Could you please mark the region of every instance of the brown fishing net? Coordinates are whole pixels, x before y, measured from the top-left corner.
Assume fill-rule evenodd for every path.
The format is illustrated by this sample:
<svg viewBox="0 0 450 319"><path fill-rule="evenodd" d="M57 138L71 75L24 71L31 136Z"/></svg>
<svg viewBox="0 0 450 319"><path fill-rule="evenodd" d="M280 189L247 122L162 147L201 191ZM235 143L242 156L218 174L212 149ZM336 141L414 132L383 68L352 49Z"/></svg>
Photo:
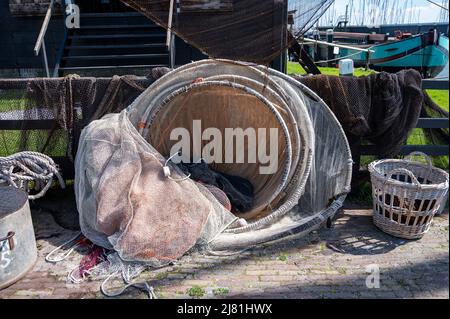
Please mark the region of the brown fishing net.
<svg viewBox="0 0 450 319"><path fill-rule="evenodd" d="M171 5L171 0L120 0L127 5L142 13L164 28L168 29L190 44L213 58L223 58L257 63L267 65L280 55L289 45L287 37L288 24L292 25L291 30L296 37L300 36L316 22L334 0L263 0L173 0ZM287 11L291 12L289 22Z"/></svg>
<svg viewBox="0 0 450 319"><path fill-rule="evenodd" d="M252 212L258 212L271 203L278 194L279 185L285 183L290 165L290 155L287 151L291 146L289 133L284 123L275 115L264 97L237 84L231 85L230 82L215 81L213 82L200 83L193 87L176 92L171 96L158 108L162 110L155 115L148 130L149 133L147 139L163 156L168 157L172 155L171 149L177 141L170 139L172 131L177 128L186 128L190 136L190 145L197 143L195 136L194 121L201 124L201 131L211 128L220 131L220 141L215 141L222 146L221 154L213 154L214 158L209 154L198 154L211 141L203 139L198 151L193 149L193 158L183 158L187 162L196 162L203 158L212 162L211 167L216 170L231 175L245 178L254 186L255 196ZM268 169L270 164L274 165L272 174L261 174L261 163L257 162L256 154L257 138L262 136L253 128L269 128L276 129L278 133L275 140L270 140L268 131L264 130L267 137L263 147L265 153L269 154L271 145L276 145L277 163L268 163L264 166ZM242 141L242 153L237 153L239 142L237 138L231 140L225 132L227 128L241 128L244 132L255 133L247 135ZM253 163L250 156L255 155ZM220 158L220 162L211 161ZM251 211L244 212L247 216Z"/></svg>

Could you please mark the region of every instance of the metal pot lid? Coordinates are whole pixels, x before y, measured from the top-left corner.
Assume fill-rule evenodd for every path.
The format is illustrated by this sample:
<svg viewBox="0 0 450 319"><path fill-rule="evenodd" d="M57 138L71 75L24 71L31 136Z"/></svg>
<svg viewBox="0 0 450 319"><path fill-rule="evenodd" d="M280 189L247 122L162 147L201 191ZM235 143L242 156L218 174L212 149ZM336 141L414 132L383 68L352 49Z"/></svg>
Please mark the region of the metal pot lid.
<svg viewBox="0 0 450 319"><path fill-rule="evenodd" d="M6 216L19 210L24 206L28 199L28 194L24 191L20 189L12 187L0 186L0 219Z"/></svg>

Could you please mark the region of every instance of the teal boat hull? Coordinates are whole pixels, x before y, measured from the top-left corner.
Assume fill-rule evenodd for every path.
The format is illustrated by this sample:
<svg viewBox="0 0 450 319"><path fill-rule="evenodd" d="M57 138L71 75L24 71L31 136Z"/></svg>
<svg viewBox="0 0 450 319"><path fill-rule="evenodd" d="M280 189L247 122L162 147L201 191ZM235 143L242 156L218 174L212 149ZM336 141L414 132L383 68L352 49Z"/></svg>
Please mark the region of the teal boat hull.
<svg viewBox="0 0 450 319"><path fill-rule="evenodd" d="M350 49L340 49L339 57L348 57L354 60L356 66L364 66L368 65L372 69L379 71L396 72L403 69L415 69L422 73L426 78L434 77L442 71L448 62L448 55L449 39L443 35L439 35L436 40L433 33L427 33L390 43L375 45L369 48L374 52L370 52L370 57L368 57L366 52L360 52Z"/></svg>

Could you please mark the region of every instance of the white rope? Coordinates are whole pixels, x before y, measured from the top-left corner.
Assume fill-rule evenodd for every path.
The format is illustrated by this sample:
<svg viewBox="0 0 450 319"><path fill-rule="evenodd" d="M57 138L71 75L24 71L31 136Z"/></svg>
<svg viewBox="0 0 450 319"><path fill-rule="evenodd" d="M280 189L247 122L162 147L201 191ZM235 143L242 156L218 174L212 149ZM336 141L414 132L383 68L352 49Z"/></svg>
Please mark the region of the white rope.
<svg viewBox="0 0 450 319"><path fill-rule="evenodd" d="M258 246L259 245L252 245L250 246L245 248L241 250L232 251L230 250L219 251L213 250L211 249L206 251L205 253L212 256L223 257L229 257L239 255L254 248Z"/></svg>
<svg viewBox="0 0 450 319"><path fill-rule="evenodd" d="M68 258L71 253L75 250L75 248L79 246L79 244L76 240L79 238L82 233L78 231L77 235L62 244L54 249L48 254L46 255L45 259L47 262L56 263L64 260ZM67 245L71 244L68 248L70 249L64 254L58 258L56 258L52 259L51 256L61 249L63 247Z"/></svg>
<svg viewBox="0 0 450 319"><path fill-rule="evenodd" d="M102 252L102 253L99 257L98 256L99 260L96 265L91 268L86 270L80 271L80 266L75 267L75 268L70 271L67 277L68 281L75 284L80 284L86 280L88 278L92 276L92 272L96 270L102 263L107 262L105 249L103 247ZM76 277L74 273L78 273L82 277Z"/></svg>
<svg viewBox="0 0 450 319"><path fill-rule="evenodd" d="M168 165L168 164L175 156L180 155L180 152L176 152L167 159L164 166L163 167L164 176L171 180L177 182L181 182L189 179L191 175L190 173L186 176L178 179L171 177L171 171Z"/></svg>
<svg viewBox="0 0 450 319"><path fill-rule="evenodd" d="M35 182L35 189L40 192L36 194L27 196L31 200L43 197L48 190L52 185L54 177L57 178L61 187L65 188L64 180L58 170L57 166L51 158L43 154L36 152L31 152L27 151L18 153L5 157L0 157L0 183L6 183L11 186L18 188L22 188L28 192L28 184L31 180Z"/></svg>
<svg viewBox="0 0 450 319"><path fill-rule="evenodd" d="M148 295L149 299L157 299L154 288L145 281L139 282L132 282L133 277L130 273L129 267L126 267L126 271L122 270L117 270L108 275L99 288L103 294L108 297L116 297L121 295L130 287L134 287L140 290L145 291ZM72 253L80 244L77 239L83 234L79 231L75 236L66 241L62 244L51 251L45 258L46 262L56 263L60 262L68 258ZM79 284L86 280L86 278L90 277L94 269L100 266L99 264L89 270L87 270L82 273L80 278L75 277L75 272L80 270L78 266L69 272L67 277L68 281L75 284ZM125 284L124 286L115 291L110 291L106 289L106 285L109 280L114 277L119 277L120 272L122 276L122 279ZM68 245L68 251L56 258L50 258L66 245ZM103 258L103 262L107 262L106 259Z"/></svg>
<svg viewBox="0 0 450 319"><path fill-rule="evenodd" d="M100 287L101 291L105 296L110 297L116 297L121 295L130 287L134 287L140 290L147 292L149 299L157 299L157 297L152 286L149 285L146 281L138 282L130 282L126 277L122 270L122 278L125 283L123 287L118 289L115 291L108 291L106 288L106 284L111 278L119 276L120 271L118 270L107 277L102 283Z"/></svg>
<svg viewBox="0 0 450 319"><path fill-rule="evenodd" d="M359 54L362 52L357 52L346 56L340 57L334 59L318 61L314 62L314 64L319 64L331 62L340 60L354 56Z"/></svg>

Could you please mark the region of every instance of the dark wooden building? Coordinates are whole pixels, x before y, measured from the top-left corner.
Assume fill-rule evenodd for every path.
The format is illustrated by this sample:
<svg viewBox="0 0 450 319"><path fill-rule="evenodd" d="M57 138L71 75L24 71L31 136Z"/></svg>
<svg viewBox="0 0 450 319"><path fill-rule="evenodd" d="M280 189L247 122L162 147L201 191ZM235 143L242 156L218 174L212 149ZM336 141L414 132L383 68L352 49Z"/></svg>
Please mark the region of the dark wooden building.
<svg viewBox="0 0 450 319"><path fill-rule="evenodd" d="M115 74L146 74L154 66L177 66L207 57L202 51L187 43L194 43L198 48L215 39L208 39L203 35L185 38L174 36L172 42L167 46L167 32L156 19L150 20L140 12L118 0L54 0L53 10L44 39L50 75L57 76L73 73L82 75L107 76ZM0 5L0 41L3 51L0 57L0 76L22 76L26 77L46 74L43 61L44 55L42 49L37 57L33 50L51 0L1 0ZM234 28L231 33L225 31L226 37L215 42L215 57L235 58L241 60L246 60L252 46L267 56L269 51L281 51L286 44L287 12L287 0L262 1L270 13L270 18L265 17L259 25L249 24L244 28ZM199 1L182 1L176 1L179 7L175 10L174 27L190 35L203 26L205 21L217 21L238 18L242 13L247 0L217 0L221 6L219 12L204 12L197 10ZM80 9L80 28L68 29L65 22L65 10L70 3L75 3ZM271 66L284 72L286 66L285 54L271 57ZM271 31L258 38L249 39L248 35L256 32L262 27ZM242 37L241 43L237 42L243 29L247 37ZM164 6L163 11L168 12ZM211 37L215 34L209 33Z"/></svg>

